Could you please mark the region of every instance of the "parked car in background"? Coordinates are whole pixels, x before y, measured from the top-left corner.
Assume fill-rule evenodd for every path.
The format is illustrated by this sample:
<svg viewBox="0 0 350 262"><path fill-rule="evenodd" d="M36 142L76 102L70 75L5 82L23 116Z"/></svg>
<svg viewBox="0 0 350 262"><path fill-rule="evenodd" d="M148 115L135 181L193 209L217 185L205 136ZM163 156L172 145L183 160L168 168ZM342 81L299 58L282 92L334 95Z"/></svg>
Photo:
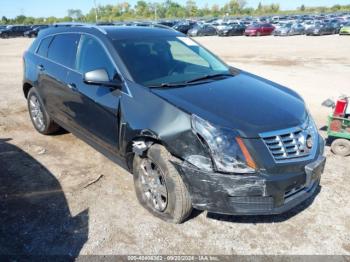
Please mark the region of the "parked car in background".
<svg viewBox="0 0 350 262"><path fill-rule="evenodd" d="M230 24L217 30L219 36L236 36L243 35L245 31L246 27L244 24Z"/></svg>
<svg viewBox="0 0 350 262"><path fill-rule="evenodd" d="M350 22L346 24L340 29L339 35L340 34L341 35L350 35Z"/></svg>
<svg viewBox="0 0 350 262"><path fill-rule="evenodd" d="M48 25L39 25L32 28L32 29L25 32L24 35L24 36L32 38L37 37L38 34L40 30L41 30L45 29L49 27Z"/></svg>
<svg viewBox="0 0 350 262"><path fill-rule="evenodd" d="M15 37L24 36L24 32L25 32L30 29L30 26L16 25L10 25L0 31L0 37L3 38Z"/></svg>
<svg viewBox="0 0 350 262"><path fill-rule="evenodd" d="M285 36L300 35L305 33L305 31L304 27L300 24L294 24L288 23L290 24L286 24L279 28L275 30L273 34L276 36Z"/></svg>
<svg viewBox="0 0 350 262"><path fill-rule="evenodd" d="M333 34L337 34L339 33L341 28L343 25L343 24L336 20L335 21L331 21L330 20L329 25L334 29Z"/></svg>
<svg viewBox="0 0 350 262"><path fill-rule="evenodd" d="M263 215L284 213L317 194L326 160L324 156L324 142L302 98L295 91L244 71L230 67L204 48L181 33L171 29L150 27L85 26L53 28L44 30L23 55L23 90L32 124L39 133L47 135L59 130L60 126L76 135L118 164L122 159L133 175L135 190L140 204L155 216L169 222L180 223L189 216L193 207L215 213L243 215Z"/></svg>
<svg viewBox="0 0 350 262"><path fill-rule="evenodd" d="M188 31L188 35L191 36L212 36L217 35L217 31L215 27L209 24L198 24L193 27L193 28Z"/></svg>
<svg viewBox="0 0 350 262"><path fill-rule="evenodd" d="M184 22L180 22L174 25L173 28L174 29L182 33L187 34L189 30L193 28L196 24L196 22L188 21Z"/></svg>
<svg viewBox="0 0 350 262"><path fill-rule="evenodd" d="M165 26L172 27L179 22L175 21L176 20L165 20L163 21L158 21L157 24L163 25Z"/></svg>
<svg viewBox="0 0 350 262"><path fill-rule="evenodd" d="M250 26L247 27L244 34L247 36L258 36L271 35L275 28L272 24L266 23L261 23L259 24L254 24Z"/></svg>
<svg viewBox="0 0 350 262"><path fill-rule="evenodd" d="M319 23L315 23L315 25L306 30L306 35L311 36L318 36L330 34L334 34L335 33L335 29L334 28L330 23L326 23L318 22Z"/></svg>

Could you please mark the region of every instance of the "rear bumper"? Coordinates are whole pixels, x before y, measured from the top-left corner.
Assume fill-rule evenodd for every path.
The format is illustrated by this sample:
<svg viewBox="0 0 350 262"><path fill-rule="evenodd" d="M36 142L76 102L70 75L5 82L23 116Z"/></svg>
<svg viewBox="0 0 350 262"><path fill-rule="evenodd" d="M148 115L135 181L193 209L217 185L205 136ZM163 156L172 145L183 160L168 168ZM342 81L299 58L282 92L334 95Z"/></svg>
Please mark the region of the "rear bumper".
<svg viewBox="0 0 350 262"><path fill-rule="evenodd" d="M197 169L189 164L184 163L181 165L175 164L187 186L190 193L192 202L194 207L201 210L207 210L214 213L241 215L260 215L279 214L289 210L316 194L324 167L326 159L321 155L316 161L306 166L304 173L297 174L269 175L260 174L256 175L229 175L205 172Z"/></svg>

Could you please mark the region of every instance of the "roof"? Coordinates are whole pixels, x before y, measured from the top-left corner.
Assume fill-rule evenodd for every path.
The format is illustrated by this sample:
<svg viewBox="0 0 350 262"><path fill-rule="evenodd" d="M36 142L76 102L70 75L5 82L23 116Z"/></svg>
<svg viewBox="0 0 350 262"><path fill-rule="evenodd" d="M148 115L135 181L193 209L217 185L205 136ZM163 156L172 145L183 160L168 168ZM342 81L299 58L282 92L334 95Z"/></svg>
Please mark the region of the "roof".
<svg viewBox="0 0 350 262"><path fill-rule="evenodd" d="M184 34L167 27L155 25L140 25L138 26L134 25L128 26L124 26L102 25L103 26L84 24L76 24L71 26L66 26L50 27L44 30L42 35L47 35L56 33L73 32L82 32L96 34L102 34L106 35L113 40L131 38L153 37L168 36L180 36Z"/></svg>
<svg viewBox="0 0 350 262"><path fill-rule="evenodd" d="M166 27L161 27L141 26L101 26L100 28L105 31L110 38L114 39L137 38L148 37L171 36L177 36L182 35L182 34L176 31Z"/></svg>

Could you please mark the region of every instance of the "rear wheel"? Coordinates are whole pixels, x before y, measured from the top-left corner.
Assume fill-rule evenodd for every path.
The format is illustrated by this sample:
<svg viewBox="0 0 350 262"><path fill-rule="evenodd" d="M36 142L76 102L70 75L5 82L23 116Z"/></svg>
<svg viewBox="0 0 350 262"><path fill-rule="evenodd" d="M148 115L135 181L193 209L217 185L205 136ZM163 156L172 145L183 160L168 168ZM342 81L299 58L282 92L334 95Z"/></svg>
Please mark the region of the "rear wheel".
<svg viewBox="0 0 350 262"><path fill-rule="evenodd" d="M337 139L332 142L331 147L332 152L336 154L337 155L343 156L347 156L350 155L350 141L345 139Z"/></svg>
<svg viewBox="0 0 350 262"><path fill-rule="evenodd" d="M7 33L5 33L1 36L6 39L10 37L9 36Z"/></svg>
<svg viewBox="0 0 350 262"><path fill-rule="evenodd" d="M35 128L38 132L42 134L47 135L57 132L60 128L50 117L45 109L37 92L35 88L31 88L28 94L27 99L28 109L32 123Z"/></svg>
<svg viewBox="0 0 350 262"><path fill-rule="evenodd" d="M173 223L181 223L191 214L192 206L190 196L186 187L179 173L170 161L171 155L162 145L154 144L148 151L146 157L135 156L133 164L135 192L141 205L154 215L165 221Z"/></svg>

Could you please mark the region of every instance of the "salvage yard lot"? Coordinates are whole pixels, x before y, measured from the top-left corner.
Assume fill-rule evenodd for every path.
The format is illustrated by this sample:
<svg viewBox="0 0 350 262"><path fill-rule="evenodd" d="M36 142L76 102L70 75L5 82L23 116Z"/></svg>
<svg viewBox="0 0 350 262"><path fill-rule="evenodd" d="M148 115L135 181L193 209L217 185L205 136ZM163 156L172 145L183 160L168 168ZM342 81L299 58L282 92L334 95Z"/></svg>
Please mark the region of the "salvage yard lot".
<svg viewBox="0 0 350 262"><path fill-rule="evenodd" d="M32 40L20 38L0 41L0 140L9 139L5 144L0 142L0 218L1 228L0 253L6 250L20 250L23 243L27 252L38 250L51 254L259 254L350 254L350 158L335 157L326 147L327 163L321 183L321 188L316 198L283 215L259 217L239 217L210 214L196 211L188 221L180 225L167 224L152 216L138 204L133 188L132 176L121 166L116 165L71 134L63 134L47 137L38 134L31 125L21 87L22 71L21 56ZM350 38L333 35L320 37L297 36L284 38L268 37L253 38L239 37L222 38L216 37L195 38L201 43L228 63L239 68L259 75L292 88L303 96L320 129L325 126L329 109L321 107L321 102L330 97L335 98L343 94L350 95ZM325 136L325 130L320 133Z"/></svg>

